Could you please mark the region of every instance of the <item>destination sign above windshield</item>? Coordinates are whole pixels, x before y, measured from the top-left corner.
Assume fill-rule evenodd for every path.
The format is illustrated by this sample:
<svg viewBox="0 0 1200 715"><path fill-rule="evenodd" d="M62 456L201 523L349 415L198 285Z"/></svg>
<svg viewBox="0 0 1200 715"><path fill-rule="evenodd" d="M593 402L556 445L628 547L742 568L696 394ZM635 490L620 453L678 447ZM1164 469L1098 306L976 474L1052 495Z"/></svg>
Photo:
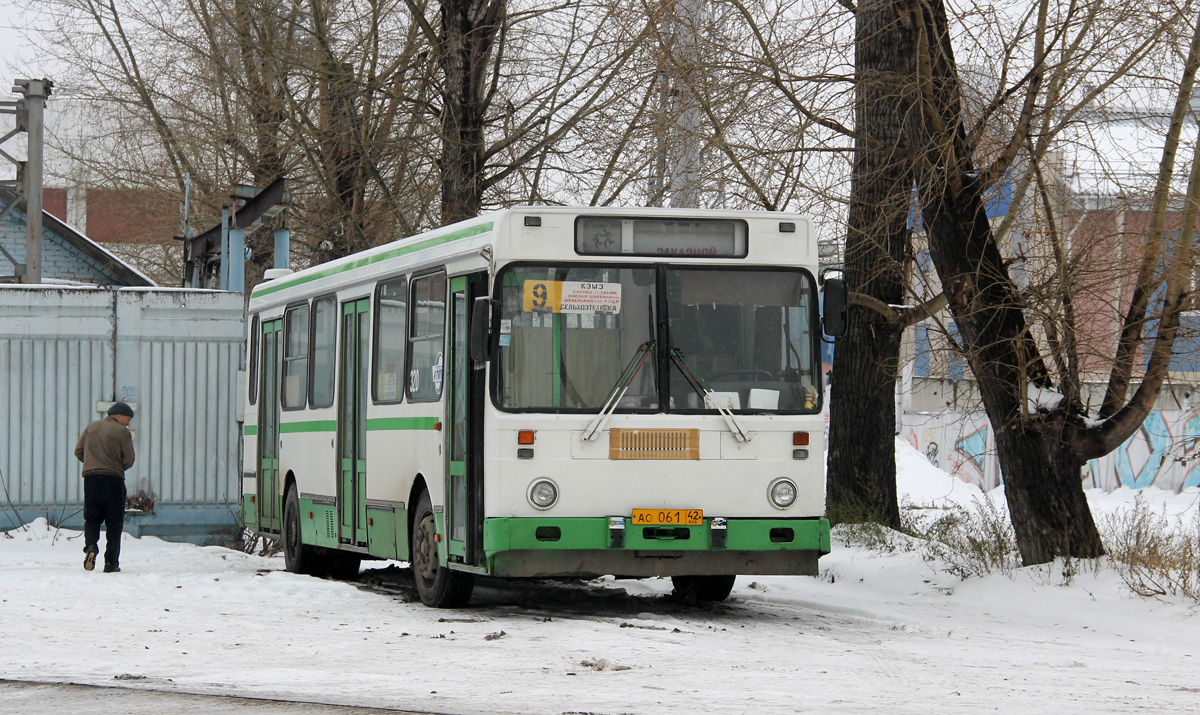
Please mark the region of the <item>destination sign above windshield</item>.
<svg viewBox="0 0 1200 715"><path fill-rule="evenodd" d="M585 255L617 255L658 256L666 258L744 258L747 254L747 226L744 221L731 219L649 219L585 216L576 220L575 246L578 253Z"/></svg>

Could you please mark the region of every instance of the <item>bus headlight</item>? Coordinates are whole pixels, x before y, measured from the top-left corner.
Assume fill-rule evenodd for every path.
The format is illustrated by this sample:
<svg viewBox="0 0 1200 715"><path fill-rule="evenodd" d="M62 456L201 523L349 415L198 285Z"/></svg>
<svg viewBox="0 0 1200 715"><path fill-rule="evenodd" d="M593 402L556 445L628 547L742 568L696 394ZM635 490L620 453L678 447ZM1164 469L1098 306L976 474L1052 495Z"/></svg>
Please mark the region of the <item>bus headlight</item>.
<svg viewBox="0 0 1200 715"><path fill-rule="evenodd" d="M771 482L768 491L769 499L773 506L780 509L785 509L793 505L796 500L798 492L796 485L790 479L784 478L779 478Z"/></svg>
<svg viewBox="0 0 1200 715"><path fill-rule="evenodd" d="M533 482L530 486L527 496L531 505L538 509L543 510L551 508L556 502L559 496L557 486L549 479L541 478Z"/></svg>

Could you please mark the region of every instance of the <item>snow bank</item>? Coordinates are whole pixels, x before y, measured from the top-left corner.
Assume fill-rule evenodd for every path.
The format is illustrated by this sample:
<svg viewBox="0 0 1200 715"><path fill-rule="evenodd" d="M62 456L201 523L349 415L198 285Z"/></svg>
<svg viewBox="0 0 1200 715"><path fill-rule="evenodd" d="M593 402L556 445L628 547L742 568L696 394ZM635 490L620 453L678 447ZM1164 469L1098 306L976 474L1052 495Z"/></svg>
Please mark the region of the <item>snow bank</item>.
<svg viewBox="0 0 1200 715"><path fill-rule="evenodd" d="M956 478L930 463L926 457L901 438L896 438L895 443L897 470L897 488L902 503L906 500L914 505L944 507L952 505L969 506L977 499L982 498L985 493L976 485Z"/></svg>

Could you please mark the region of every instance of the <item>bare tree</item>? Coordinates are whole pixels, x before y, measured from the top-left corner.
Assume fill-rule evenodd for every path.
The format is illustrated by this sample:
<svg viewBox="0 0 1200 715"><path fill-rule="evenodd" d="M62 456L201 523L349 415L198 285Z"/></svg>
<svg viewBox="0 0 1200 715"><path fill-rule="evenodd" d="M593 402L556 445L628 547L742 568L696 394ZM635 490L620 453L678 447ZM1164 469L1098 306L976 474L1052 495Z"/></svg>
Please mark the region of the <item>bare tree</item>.
<svg viewBox="0 0 1200 715"><path fill-rule="evenodd" d="M1059 8L1043 0L1022 17L1008 47L1027 42L1030 50L1024 70L1016 77L1001 76L1000 88L972 115L953 47L947 8L941 0L907 3L904 14L917 36L918 111L913 113L906 132L920 158L916 183L934 264L946 295L965 356L977 381L985 411L994 427L1006 496L1024 563L1042 563L1059 556L1094 557L1104 552L1083 493L1080 474L1082 464L1115 448L1141 425L1167 375L1185 293L1183 275L1194 259L1191 240L1200 188L1200 155L1195 155L1179 241L1170 247L1151 236L1142 260L1166 266L1163 272L1145 271L1139 279L1139 293L1149 296L1165 285L1156 315L1160 324L1152 340L1134 330L1123 331L1122 344L1148 345L1150 357L1139 388L1129 397L1120 387L1124 364L1118 358L1109 397L1099 411L1090 411L1080 396L1077 357L1065 354L1071 342L1055 338L1070 332L1071 282L1062 283L1050 304L1034 305L1013 279L998 236L986 215L984 193L1026 152L1035 172L1058 133L1078 116L1089 100L1142 68L1144 61L1171 39L1167 31L1182 21L1196 22L1192 5L1154 7L1142 12L1096 2ZM1158 188L1168 192L1174 170L1173 142L1177 142L1200 59L1200 27L1196 27L1176 89L1177 98ZM1034 331L1037 321L1054 325L1044 340ZM1082 91L1083 102L1066 103L1073 84ZM1006 126L994 120L1007 107L1013 107ZM1132 307L1126 320L1141 321L1145 314ZM1054 227L1049 240L1062 241Z"/></svg>
<svg viewBox="0 0 1200 715"><path fill-rule="evenodd" d="M47 5L65 28L54 51L71 69L62 94L87 103L93 113L88 132L60 146L89 167L93 180L181 195L190 181L197 222L214 221L237 183L264 186L282 174L288 177L293 201L289 219L303 260L327 260L395 237L433 224L429 210L438 200L428 192L434 158L427 149L438 133L425 126L431 77L428 49L405 9L373 0L249 3L244 0L156 0L148 5L88 0L56 0ZM250 240L257 268L271 265L270 233Z"/></svg>
<svg viewBox="0 0 1200 715"><path fill-rule="evenodd" d="M914 105L915 37L897 12L898 3L891 0L863 0L857 7L855 150L845 251L846 278L860 297L850 307L846 334L839 340L832 388L827 488L827 511L836 521L875 521L898 529L900 525L893 435L896 415L895 394L902 325L895 307L904 303L907 279L905 257L910 245L910 208L914 175L904 129Z"/></svg>

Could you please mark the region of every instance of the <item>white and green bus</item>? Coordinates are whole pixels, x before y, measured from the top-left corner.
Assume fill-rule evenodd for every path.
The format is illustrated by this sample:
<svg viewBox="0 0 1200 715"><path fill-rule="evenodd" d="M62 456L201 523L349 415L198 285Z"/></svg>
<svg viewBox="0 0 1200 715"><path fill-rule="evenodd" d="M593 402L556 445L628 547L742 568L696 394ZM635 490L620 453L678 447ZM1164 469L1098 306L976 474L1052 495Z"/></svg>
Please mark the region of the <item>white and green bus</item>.
<svg viewBox="0 0 1200 715"><path fill-rule="evenodd" d="M248 381L244 422L243 509L247 527L282 542L287 569L302 573L356 575L362 558L410 561L422 602L450 608L468 601L476 574L504 577L672 576L676 589L700 600L723 600L738 574L813 574L830 544L824 502L822 385L816 242L807 218L795 214L671 209L524 207L509 209L394 242L259 284L249 299ZM827 281L826 310L844 310L844 285Z"/></svg>

